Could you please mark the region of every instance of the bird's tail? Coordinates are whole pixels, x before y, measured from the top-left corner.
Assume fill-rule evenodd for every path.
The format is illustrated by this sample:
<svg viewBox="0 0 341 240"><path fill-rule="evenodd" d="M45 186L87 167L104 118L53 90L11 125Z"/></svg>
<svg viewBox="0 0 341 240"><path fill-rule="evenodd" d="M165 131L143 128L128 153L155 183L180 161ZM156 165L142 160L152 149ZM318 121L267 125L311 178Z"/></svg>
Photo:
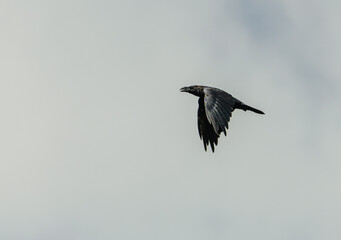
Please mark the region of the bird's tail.
<svg viewBox="0 0 341 240"><path fill-rule="evenodd" d="M260 110L254 108L243 103L239 103L241 104L236 105L236 109L237 108L244 110L244 111L249 110L259 114L264 114L264 112Z"/></svg>

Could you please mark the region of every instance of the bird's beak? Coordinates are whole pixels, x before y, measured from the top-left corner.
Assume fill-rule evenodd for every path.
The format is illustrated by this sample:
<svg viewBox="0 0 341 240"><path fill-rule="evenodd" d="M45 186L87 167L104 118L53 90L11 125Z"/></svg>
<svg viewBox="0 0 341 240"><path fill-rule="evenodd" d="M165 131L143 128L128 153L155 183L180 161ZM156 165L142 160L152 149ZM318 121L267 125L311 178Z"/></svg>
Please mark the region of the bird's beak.
<svg viewBox="0 0 341 240"><path fill-rule="evenodd" d="M189 87L184 87L179 90L182 92L189 92Z"/></svg>

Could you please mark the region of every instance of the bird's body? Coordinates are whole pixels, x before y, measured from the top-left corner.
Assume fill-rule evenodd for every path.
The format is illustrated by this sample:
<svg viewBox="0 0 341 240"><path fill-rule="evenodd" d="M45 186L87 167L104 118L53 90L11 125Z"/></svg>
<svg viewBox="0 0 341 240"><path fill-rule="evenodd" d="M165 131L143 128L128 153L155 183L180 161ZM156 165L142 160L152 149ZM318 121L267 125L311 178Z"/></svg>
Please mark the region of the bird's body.
<svg viewBox="0 0 341 240"><path fill-rule="evenodd" d="M239 100L235 98L231 95L217 88L210 87L206 86L201 86L193 85L195 86L185 87L179 90L183 92L187 92L199 97L198 120L198 127L200 138L203 140L205 151L207 150L207 146L210 145L213 152L214 152L214 145L218 145L218 139L222 131L226 135L226 129L228 129L228 123L231 117L232 112L236 109L249 110L259 114L265 114L259 110L246 105Z"/></svg>

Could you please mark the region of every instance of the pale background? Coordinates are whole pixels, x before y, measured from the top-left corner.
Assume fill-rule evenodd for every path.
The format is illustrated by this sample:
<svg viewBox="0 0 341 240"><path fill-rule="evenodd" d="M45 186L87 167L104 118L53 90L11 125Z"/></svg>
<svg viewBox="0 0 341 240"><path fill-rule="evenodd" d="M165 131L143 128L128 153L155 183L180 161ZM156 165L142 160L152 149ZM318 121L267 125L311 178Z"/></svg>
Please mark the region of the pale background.
<svg viewBox="0 0 341 240"><path fill-rule="evenodd" d="M306 1L288 0L232 1L206 0L170 1L40 0L0 0L0 214L0 239L51 240L55 239L180 240L253 240L337 240L341 239L341 66L341 1ZM244 102L264 111L266 116L241 111L233 113L227 137L221 137L215 153L205 152L198 135L196 122L197 98L178 91L182 86L201 84L222 88Z"/></svg>

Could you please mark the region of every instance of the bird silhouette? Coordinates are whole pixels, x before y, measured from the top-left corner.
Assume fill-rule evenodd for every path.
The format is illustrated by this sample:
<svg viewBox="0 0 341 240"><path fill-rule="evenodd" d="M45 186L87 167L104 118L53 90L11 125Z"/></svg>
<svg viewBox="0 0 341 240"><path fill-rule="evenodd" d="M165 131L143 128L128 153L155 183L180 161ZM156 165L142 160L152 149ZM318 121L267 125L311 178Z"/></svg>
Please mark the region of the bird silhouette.
<svg viewBox="0 0 341 240"><path fill-rule="evenodd" d="M232 113L236 109L240 109L245 111L249 110L254 112L258 114L264 114L264 112L247 105L235 98L230 94L220 89L207 86L203 86L193 85L194 86L184 87L179 90L182 92L187 92L199 97L198 120L198 129L200 138L203 140L205 151L207 151L207 146L211 145L212 152L214 152L214 145L218 145L218 139L220 136L221 132L224 132L225 136Z"/></svg>

